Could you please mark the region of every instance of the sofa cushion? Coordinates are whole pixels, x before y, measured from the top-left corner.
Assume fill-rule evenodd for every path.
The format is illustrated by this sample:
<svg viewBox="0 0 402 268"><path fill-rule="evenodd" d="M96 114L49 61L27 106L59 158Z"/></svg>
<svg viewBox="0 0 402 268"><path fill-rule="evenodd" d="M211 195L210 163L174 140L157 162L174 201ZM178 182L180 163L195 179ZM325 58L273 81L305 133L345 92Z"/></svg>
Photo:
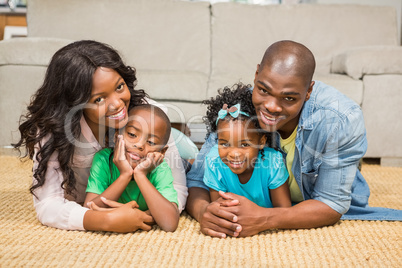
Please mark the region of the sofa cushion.
<svg viewBox="0 0 402 268"><path fill-rule="evenodd" d="M203 95L199 92L206 92L206 87L210 70L210 5L206 2L171 1L161 0L111 0L57 0L30 0L27 12L28 30L28 35L32 37L51 37L66 38L75 40L86 39L92 39L110 44L120 52L125 62L134 67L140 72L149 74L142 77L143 81L138 81L145 86L156 86L155 81L164 82L160 90L171 92L168 96L162 92L160 98L168 98L174 100L186 100L188 96L201 101ZM143 88L147 91L159 92L159 89ZM192 78L196 78L194 83L188 83ZM181 94L188 91L196 94ZM183 83L179 82L183 76Z"/></svg>
<svg viewBox="0 0 402 268"><path fill-rule="evenodd" d="M402 74L402 46L364 46L366 47L351 48L334 57L332 64L332 73L344 73L355 79L360 79L367 74Z"/></svg>
<svg viewBox="0 0 402 268"><path fill-rule="evenodd" d="M68 44L73 41L69 40L56 38L11 38L13 39L3 40L0 44L0 65L18 65L47 66L49 63L54 53L62 47Z"/></svg>
<svg viewBox="0 0 402 268"><path fill-rule="evenodd" d="M208 95L214 94L217 86L221 87L228 83L232 84L242 78L246 83L253 80L256 67L260 62L266 48L271 44L279 40L290 39L306 45L315 55L317 66L316 72L322 74L330 74L330 67L333 56L348 48L370 45L398 45L396 15L394 8L388 7L353 5L312 5L308 4L292 5L270 5L264 6L233 3L218 3L212 5L212 22L211 26L212 42L212 56L211 85L208 90Z"/></svg>
<svg viewBox="0 0 402 268"><path fill-rule="evenodd" d="M206 99L206 92L208 77L205 73L192 71L165 71L149 70L137 69L137 73L138 83L136 88L143 89L148 93L150 97L156 100L169 100L174 101L181 100L191 102L199 102Z"/></svg>

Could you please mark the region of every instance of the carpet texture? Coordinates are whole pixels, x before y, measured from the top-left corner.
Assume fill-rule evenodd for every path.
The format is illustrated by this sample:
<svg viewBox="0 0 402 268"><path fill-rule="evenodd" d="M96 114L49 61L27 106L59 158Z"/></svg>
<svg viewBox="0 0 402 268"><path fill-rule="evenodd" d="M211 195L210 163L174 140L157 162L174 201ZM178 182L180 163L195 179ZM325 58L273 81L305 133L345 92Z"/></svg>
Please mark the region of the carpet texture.
<svg viewBox="0 0 402 268"><path fill-rule="evenodd" d="M402 222L361 221L341 221L333 226L307 230L277 230L267 231L249 238L231 238L221 239L208 237L200 233L198 223L185 213L182 214L177 231L173 233L166 233L155 227L149 232L139 231L135 233L123 234L104 232L85 232L60 230L44 226L38 222L33 206L32 197L29 193L28 188L31 182L31 173L32 165L30 161L20 162L15 156L0 156L0 267L184 267L352 267L402 267ZM363 164L362 171L370 186L372 193L370 200L370 206L381 206L402 209L402 168L381 167L377 165Z"/></svg>

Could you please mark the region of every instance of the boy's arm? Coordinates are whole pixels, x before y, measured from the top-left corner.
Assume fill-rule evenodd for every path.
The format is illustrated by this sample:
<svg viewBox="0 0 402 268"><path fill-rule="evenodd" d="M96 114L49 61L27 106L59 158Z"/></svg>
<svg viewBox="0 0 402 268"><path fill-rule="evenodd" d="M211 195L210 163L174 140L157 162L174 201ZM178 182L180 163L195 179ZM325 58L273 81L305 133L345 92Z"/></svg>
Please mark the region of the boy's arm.
<svg viewBox="0 0 402 268"><path fill-rule="evenodd" d="M147 204L149 210L156 223L165 231L170 232L175 231L178 225L180 213L177 204L173 203L163 196L159 191L149 180L146 175L163 162L164 155L157 152L148 154L146 159L137 166L134 171L134 178ZM162 176L160 179L167 180L164 174L158 174L155 176ZM171 174L170 167L169 171L172 182L173 178ZM173 192L174 188L172 188Z"/></svg>
<svg viewBox="0 0 402 268"><path fill-rule="evenodd" d="M100 195L95 193L89 192L87 192L84 204L85 207L89 207L88 204L90 202L94 202L97 206L102 207L108 207L99 198L104 197L109 200L116 201L118 200L130 181L132 177L133 176L124 175L122 174L102 193Z"/></svg>
<svg viewBox="0 0 402 268"><path fill-rule="evenodd" d="M119 177L111 184L109 185L105 182L99 182L106 176L112 176L108 173L104 174L105 167L109 168L108 157L106 162L105 158L99 157L99 160L97 154L94 158L93 164L91 168L91 172L90 177L88 181L87 194L85 199L84 206L88 207L88 202L94 202L97 206L102 207L108 207L100 199L100 197L104 197L108 200L117 201L125 189L132 178L133 170L131 166L128 162L125 155L125 143L122 135L119 135L117 141L116 147L114 152L113 161L120 173ZM95 193L93 192L92 187L98 191L102 188L100 192L105 189L101 194Z"/></svg>

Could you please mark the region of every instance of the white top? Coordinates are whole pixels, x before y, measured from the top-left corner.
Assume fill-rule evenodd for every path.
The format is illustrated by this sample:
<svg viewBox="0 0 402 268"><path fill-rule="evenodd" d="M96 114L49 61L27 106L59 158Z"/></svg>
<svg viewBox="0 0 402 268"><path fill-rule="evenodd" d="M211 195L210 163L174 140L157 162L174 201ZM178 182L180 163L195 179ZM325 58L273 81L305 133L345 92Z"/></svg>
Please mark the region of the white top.
<svg viewBox="0 0 402 268"><path fill-rule="evenodd" d="M43 186L38 188L34 192L37 197L33 197L35 207L38 219L42 224L52 227L69 230L84 230L83 223L84 215L88 209L81 206L85 199L86 192L85 191L94 154L102 148L94 136L83 116L80 121L81 129L81 133L78 141L73 141L75 144L72 167L75 173L76 183L76 197L68 196L61 187L63 176L59 168L58 153L54 152L49 159L45 176L46 180ZM177 148L171 135L168 142L169 147L165 155L165 159L171 168L174 179L173 184L178 195L179 209L180 212L184 209L188 193L186 183L186 178L184 168ZM34 164L33 169L36 170L38 165L36 158L36 154L39 148L39 144L35 146ZM166 113L167 109L154 101L147 99L148 103L156 105L163 109ZM42 145L49 139L50 134L41 141Z"/></svg>

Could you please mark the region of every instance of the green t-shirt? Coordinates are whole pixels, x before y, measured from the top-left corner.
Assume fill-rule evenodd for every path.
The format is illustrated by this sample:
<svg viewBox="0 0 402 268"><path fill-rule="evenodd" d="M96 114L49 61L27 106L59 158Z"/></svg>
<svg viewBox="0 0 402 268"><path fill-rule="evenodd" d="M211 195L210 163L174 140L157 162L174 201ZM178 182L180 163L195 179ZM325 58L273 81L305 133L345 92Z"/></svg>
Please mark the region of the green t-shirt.
<svg viewBox="0 0 402 268"><path fill-rule="evenodd" d="M118 169L113 162L112 150L107 148L96 153L93 159L92 165L90 170L90 174L86 191L100 195L102 193L119 177L120 173ZM146 176L155 187L168 201L176 203L178 205L177 193L173 186L173 176L170 168L164 159L164 161L150 173ZM127 203L134 200L138 203L139 209L143 211L148 210L148 207L142 194L136 182L133 180L129 182L118 201L122 203ZM108 160L111 155L111 161Z"/></svg>

